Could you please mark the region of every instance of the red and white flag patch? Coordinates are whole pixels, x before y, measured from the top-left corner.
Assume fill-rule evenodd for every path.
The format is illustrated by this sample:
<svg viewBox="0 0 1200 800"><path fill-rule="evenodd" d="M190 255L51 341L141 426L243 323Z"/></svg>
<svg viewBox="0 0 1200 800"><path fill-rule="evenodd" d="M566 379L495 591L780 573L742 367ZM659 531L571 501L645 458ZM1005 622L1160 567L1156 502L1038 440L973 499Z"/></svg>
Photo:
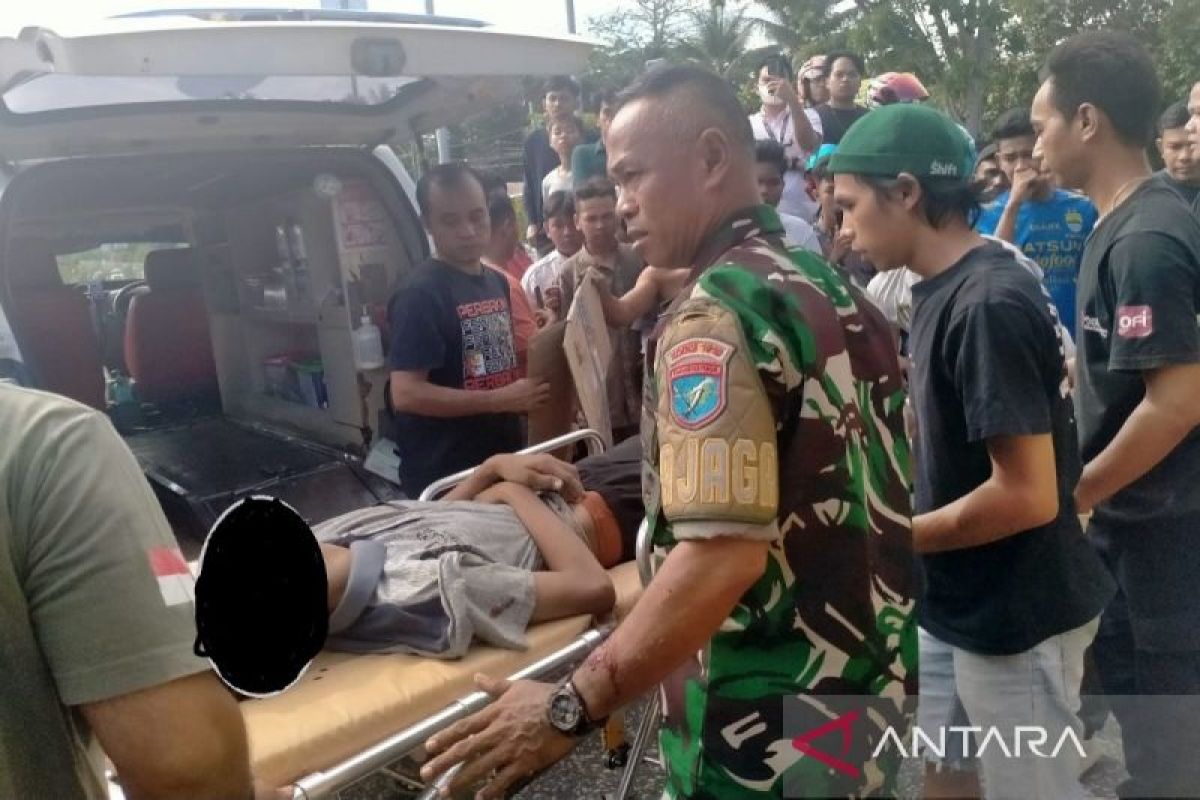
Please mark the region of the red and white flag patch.
<svg viewBox="0 0 1200 800"><path fill-rule="evenodd" d="M1140 305L1138 306L1123 306L1118 309L1117 318L1117 334L1123 338L1144 338L1150 336L1153 332L1153 318L1151 305Z"/></svg>
<svg viewBox="0 0 1200 800"><path fill-rule="evenodd" d="M157 580L164 602L168 607L193 602L195 585L194 578L179 548L160 547L149 549L148 555L152 570Z"/></svg>

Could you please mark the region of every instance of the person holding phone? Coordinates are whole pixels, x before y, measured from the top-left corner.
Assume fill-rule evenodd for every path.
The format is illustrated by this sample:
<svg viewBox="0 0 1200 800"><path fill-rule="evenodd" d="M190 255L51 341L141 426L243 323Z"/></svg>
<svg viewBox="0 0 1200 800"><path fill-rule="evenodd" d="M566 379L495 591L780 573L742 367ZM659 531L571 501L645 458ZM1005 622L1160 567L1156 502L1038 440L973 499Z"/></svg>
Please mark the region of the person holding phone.
<svg viewBox="0 0 1200 800"><path fill-rule="evenodd" d="M772 140L784 148L788 168L785 174L785 187L777 210L810 222L814 220L818 205L806 191L804 163L820 145L822 138L821 120L815 109L806 109L794 86L794 74L790 63L784 54L776 54L763 59L757 66L754 73L762 105L760 111L749 117L755 140Z"/></svg>

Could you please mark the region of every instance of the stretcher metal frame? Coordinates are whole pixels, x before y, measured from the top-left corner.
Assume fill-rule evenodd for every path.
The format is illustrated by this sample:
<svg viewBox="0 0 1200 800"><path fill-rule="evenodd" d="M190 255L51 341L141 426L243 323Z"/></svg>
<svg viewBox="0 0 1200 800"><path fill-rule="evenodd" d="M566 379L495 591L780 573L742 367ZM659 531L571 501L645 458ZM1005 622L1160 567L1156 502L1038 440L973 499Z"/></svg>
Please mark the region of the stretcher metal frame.
<svg viewBox="0 0 1200 800"><path fill-rule="evenodd" d="M341 789L421 749L427 738L488 706L492 699L485 692L473 692L420 722L406 728L329 768L306 775L292 784L294 800L302 800L329 797ZM604 641L615 626L610 624L583 632L569 644L509 676L509 680L536 680L582 660ZM659 699L657 690L641 721L622 776L617 800L623 800L627 797L634 773L644 753L658 717ZM523 454L542 454L586 441L590 454L595 455L605 451L606 442L596 430L583 429L519 451ZM638 572L644 587L651 573L649 527L643 522L638 534L637 545ZM420 496L420 500L431 500L447 492L471 474L472 468L434 482Z"/></svg>

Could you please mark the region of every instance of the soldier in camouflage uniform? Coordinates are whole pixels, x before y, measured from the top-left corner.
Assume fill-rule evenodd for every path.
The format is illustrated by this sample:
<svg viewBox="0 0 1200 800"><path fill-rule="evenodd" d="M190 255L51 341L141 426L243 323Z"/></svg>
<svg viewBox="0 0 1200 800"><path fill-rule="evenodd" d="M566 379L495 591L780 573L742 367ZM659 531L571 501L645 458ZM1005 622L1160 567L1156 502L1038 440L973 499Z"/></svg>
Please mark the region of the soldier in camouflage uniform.
<svg viewBox="0 0 1200 800"><path fill-rule="evenodd" d="M761 536L770 543L768 565L700 655L664 683L666 721L661 737L672 797L772 797L789 787L786 796L891 795L898 766L895 752L868 766L884 724L906 731L907 696L916 696L916 647L909 521L909 450L902 429L903 386L885 320L823 260L802 250L784 250L782 225L772 208L746 208L706 242L697 265L698 280L673 304L658 346L653 379L647 382L643 425L644 496L657 556L664 559L677 541L719 535ZM827 695L880 696L874 730L858 727L844 760L862 774L857 781L792 747L791 739L857 707L829 703ZM784 697L812 695L811 702L792 703L785 714ZM841 755L834 738L813 746Z"/></svg>
<svg viewBox="0 0 1200 800"><path fill-rule="evenodd" d="M659 562L655 578L623 624L558 691L532 685L494 686L500 702L430 743L436 757L426 776L467 758L463 784L499 768L489 792L545 765L566 750L535 721L537 702L580 702L584 718L593 723L661 682L665 717L661 740L671 798L717 799L893 795L900 753L874 754L887 727L906 737L916 695L917 654L910 526L910 465L902 424L903 388L891 335L884 318L819 256L785 249L778 214L758 203L752 134L727 83L696 67L676 67L653 72L626 93L610 132L610 169L623 190L619 209L641 254L653 265L692 267L692 282L663 315L644 399L645 503Z"/></svg>

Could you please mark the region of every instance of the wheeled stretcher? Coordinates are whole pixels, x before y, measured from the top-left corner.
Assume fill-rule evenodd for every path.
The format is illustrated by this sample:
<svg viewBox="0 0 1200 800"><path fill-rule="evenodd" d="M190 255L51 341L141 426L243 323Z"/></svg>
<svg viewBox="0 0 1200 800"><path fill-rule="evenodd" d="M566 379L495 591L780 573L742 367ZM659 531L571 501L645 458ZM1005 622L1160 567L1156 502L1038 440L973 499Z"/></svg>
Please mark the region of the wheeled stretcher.
<svg viewBox="0 0 1200 800"><path fill-rule="evenodd" d="M448 661L398 654L368 655L322 652L295 687L273 698L246 701L241 704L249 737L252 764L256 777L274 785L294 785L295 798L322 798L419 750L426 738L487 705L490 697L474 689L473 676L479 672L522 679L546 678L579 661L604 641L614 624L633 607L649 574L649 544L644 525L638 537L638 563L624 563L609 571L618 595L611 618L602 619L580 616L531 626L527 633L528 649L517 651L478 645L459 661ZM618 797L624 797L657 718L657 705L654 701L640 724ZM550 452L585 441L593 454L603 450L603 439L595 432L585 429L522 451L528 453ZM433 499L470 475L469 470L433 483L420 498Z"/></svg>

